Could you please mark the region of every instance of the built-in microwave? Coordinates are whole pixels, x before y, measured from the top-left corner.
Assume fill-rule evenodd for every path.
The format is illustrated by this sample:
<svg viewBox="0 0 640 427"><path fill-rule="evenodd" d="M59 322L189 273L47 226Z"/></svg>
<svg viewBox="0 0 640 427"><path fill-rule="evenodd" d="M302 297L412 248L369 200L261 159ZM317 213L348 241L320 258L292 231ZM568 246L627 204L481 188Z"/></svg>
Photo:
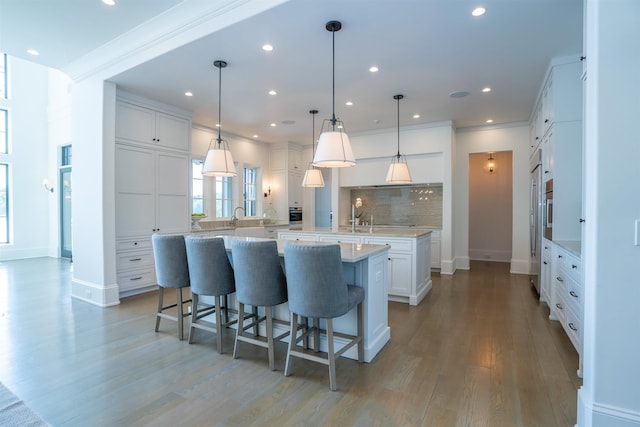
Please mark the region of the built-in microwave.
<svg viewBox="0 0 640 427"><path fill-rule="evenodd" d="M545 194L543 214L543 234L546 239L552 240L553 216L553 180L551 179L545 183Z"/></svg>
<svg viewBox="0 0 640 427"><path fill-rule="evenodd" d="M289 223L292 224L302 224L302 208L300 207L290 207L289 210Z"/></svg>

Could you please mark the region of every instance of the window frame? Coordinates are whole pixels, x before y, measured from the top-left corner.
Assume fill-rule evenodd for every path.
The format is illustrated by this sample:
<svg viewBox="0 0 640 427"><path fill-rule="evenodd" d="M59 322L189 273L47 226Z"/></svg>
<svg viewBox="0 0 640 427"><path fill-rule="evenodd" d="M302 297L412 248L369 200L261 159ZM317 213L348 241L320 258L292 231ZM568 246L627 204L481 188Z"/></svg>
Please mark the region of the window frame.
<svg viewBox="0 0 640 427"><path fill-rule="evenodd" d="M202 167L204 163L204 159L193 158L191 162L191 214L205 214L206 211L205 206L206 201L205 198L204 176L201 173ZM196 185L196 181L199 181L199 185L201 189L201 193L198 198L195 191ZM196 201L199 201L200 206L199 210L195 208L196 204Z"/></svg>
<svg viewBox="0 0 640 427"><path fill-rule="evenodd" d="M257 195L257 189L259 169L257 168L245 166L243 169L242 205L244 210L245 217L256 217L258 209L257 204L258 200Z"/></svg>
<svg viewBox="0 0 640 427"><path fill-rule="evenodd" d="M4 232L0 231L0 237L4 233L6 237L5 237L4 241L0 238L0 245L11 244L10 223L11 218L10 213L10 186L9 179L10 175L9 170L11 165L7 162L2 161L0 164L0 175L4 175L5 186L3 190L0 186L0 198L4 192L5 203L5 207L4 211L5 212L0 211L0 218L4 212L5 215L5 228ZM0 182L3 180L0 178Z"/></svg>
<svg viewBox="0 0 640 427"><path fill-rule="evenodd" d="M231 218L233 209L233 177L220 177L218 176L213 179L215 199L215 218Z"/></svg>

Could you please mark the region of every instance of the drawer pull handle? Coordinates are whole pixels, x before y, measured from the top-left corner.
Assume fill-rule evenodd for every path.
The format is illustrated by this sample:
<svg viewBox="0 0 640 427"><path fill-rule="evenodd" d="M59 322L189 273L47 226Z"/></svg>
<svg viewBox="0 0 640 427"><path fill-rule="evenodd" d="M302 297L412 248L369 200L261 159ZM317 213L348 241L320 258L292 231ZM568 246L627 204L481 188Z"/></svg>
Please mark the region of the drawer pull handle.
<svg viewBox="0 0 640 427"><path fill-rule="evenodd" d="M547 262L545 261L542 262L544 263L542 264L547 265Z"/></svg>
<svg viewBox="0 0 640 427"><path fill-rule="evenodd" d="M134 258L129 260L132 262L139 261L140 261L143 259L141 258Z"/></svg>
<svg viewBox="0 0 640 427"><path fill-rule="evenodd" d="M558 255L559 260L560 259L564 257L562 255Z"/></svg>
<svg viewBox="0 0 640 427"><path fill-rule="evenodd" d="M574 331L578 331L578 330L571 321L568 325L570 329Z"/></svg>
<svg viewBox="0 0 640 427"><path fill-rule="evenodd" d="M564 281L563 278L558 276L556 279L557 281L562 282Z"/></svg>
<svg viewBox="0 0 640 427"><path fill-rule="evenodd" d="M578 298L578 295L573 291L571 291L569 292L572 297L577 298Z"/></svg>
<svg viewBox="0 0 640 427"><path fill-rule="evenodd" d="M139 277L130 278L130 281L135 281L140 280L144 277L140 276L137 276Z"/></svg>
<svg viewBox="0 0 640 427"><path fill-rule="evenodd" d="M561 304L557 303L556 302L556 307L561 310L563 310L563 308Z"/></svg>
<svg viewBox="0 0 640 427"><path fill-rule="evenodd" d="M572 269L577 269L577 265L573 264L572 265Z"/></svg>
<svg viewBox="0 0 640 427"><path fill-rule="evenodd" d="M138 244L138 242L134 242L134 246L137 246Z"/></svg>

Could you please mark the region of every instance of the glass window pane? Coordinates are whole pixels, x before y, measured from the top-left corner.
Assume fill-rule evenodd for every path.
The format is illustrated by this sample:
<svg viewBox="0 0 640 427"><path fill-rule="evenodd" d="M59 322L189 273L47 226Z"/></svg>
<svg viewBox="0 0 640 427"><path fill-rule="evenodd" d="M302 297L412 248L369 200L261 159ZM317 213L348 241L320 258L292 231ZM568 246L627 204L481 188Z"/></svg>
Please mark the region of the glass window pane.
<svg viewBox="0 0 640 427"><path fill-rule="evenodd" d="M8 180L8 164L0 164L0 243L9 243L9 205Z"/></svg>
<svg viewBox="0 0 640 427"><path fill-rule="evenodd" d="M8 122L8 114L7 110L0 109L0 153L4 153L4 154L8 153L8 136L7 132Z"/></svg>
<svg viewBox="0 0 640 427"><path fill-rule="evenodd" d="M6 54L0 54L0 98L7 99L7 58Z"/></svg>
<svg viewBox="0 0 640 427"><path fill-rule="evenodd" d="M70 166L72 163L72 149L71 145L69 145L61 147L61 166Z"/></svg>

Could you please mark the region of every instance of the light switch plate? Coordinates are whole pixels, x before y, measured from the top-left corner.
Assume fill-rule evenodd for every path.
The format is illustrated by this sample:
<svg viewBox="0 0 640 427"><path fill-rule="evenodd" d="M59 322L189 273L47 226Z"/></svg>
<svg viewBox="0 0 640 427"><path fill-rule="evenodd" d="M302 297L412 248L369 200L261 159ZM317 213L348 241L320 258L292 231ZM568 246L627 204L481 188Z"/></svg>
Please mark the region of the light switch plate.
<svg viewBox="0 0 640 427"><path fill-rule="evenodd" d="M636 219L638 220L635 220L635 225L634 244L636 246L640 246L640 219Z"/></svg>

